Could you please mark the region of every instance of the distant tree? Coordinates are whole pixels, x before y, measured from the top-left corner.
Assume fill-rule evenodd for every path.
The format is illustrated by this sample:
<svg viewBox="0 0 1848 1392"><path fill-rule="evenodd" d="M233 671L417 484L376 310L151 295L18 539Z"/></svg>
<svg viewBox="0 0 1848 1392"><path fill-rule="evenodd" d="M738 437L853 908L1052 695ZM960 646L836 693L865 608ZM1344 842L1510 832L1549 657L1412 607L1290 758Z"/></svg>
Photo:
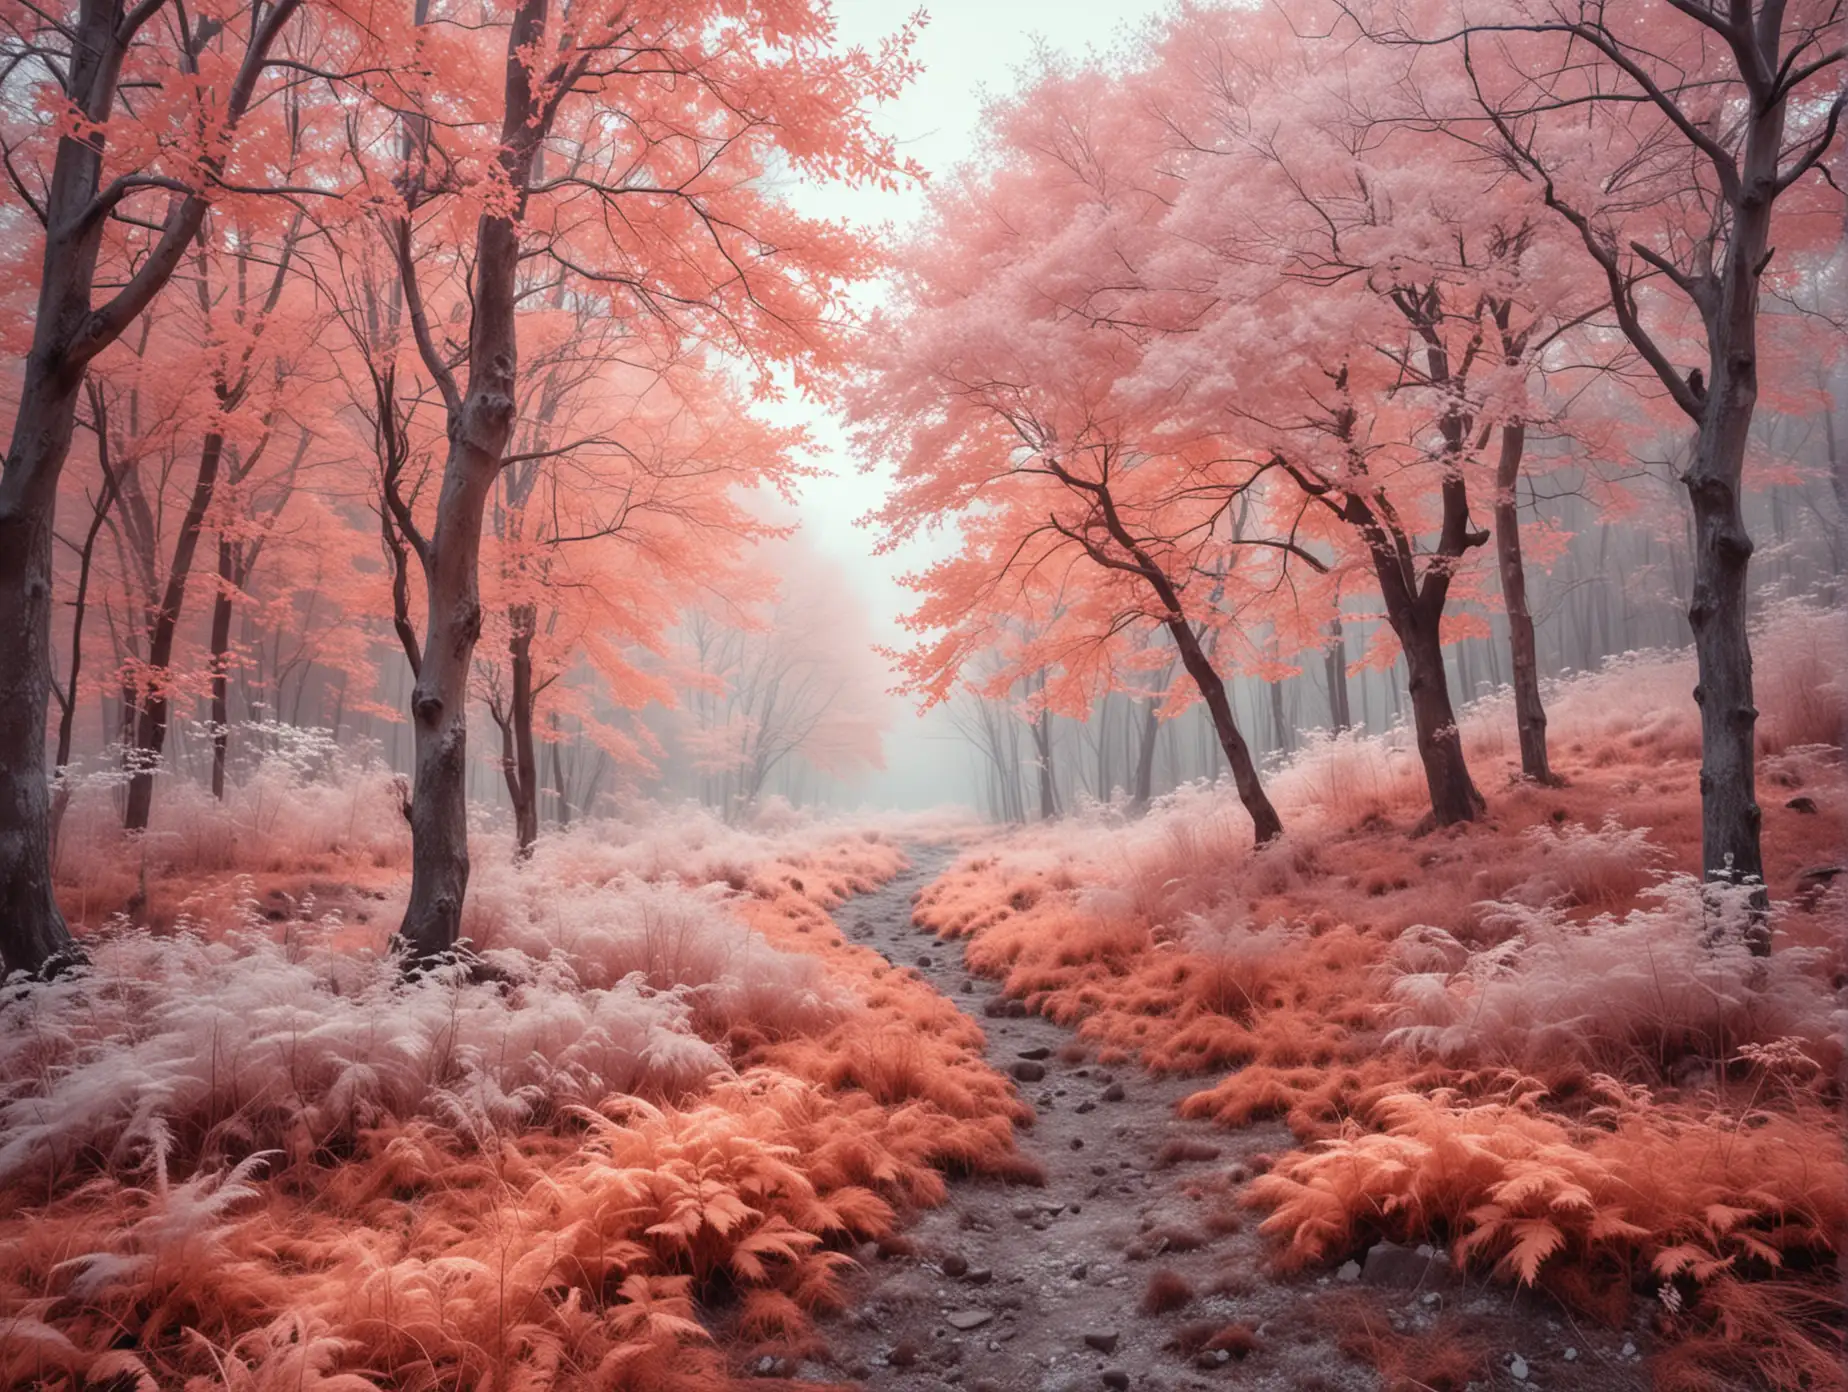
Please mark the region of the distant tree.
<svg viewBox="0 0 1848 1392"><path fill-rule="evenodd" d="M706 802L732 821L757 806L774 776L797 759L826 774L882 766L882 732L886 717L867 616L842 573L797 538L763 544L756 559L775 575L775 597L761 605L707 604L694 608L687 617L687 644L696 663L683 704L683 739L698 771Z"/></svg>
<svg viewBox="0 0 1848 1392"><path fill-rule="evenodd" d="M141 619L144 650L124 682L124 754L129 774L123 826L130 832L146 831L151 816L155 778L166 745L171 715L175 650L198 545L207 528L221 476L249 468L234 458L261 459L281 409L280 395L292 385L289 355L302 353L313 336L301 317L278 316L304 220L297 214L271 240L248 223L232 226L210 218L201 226L188 267L192 303L170 302L159 351L187 363L195 358L173 343L177 336L204 347L201 376L210 387L197 405L205 411L197 441L197 458L161 580ZM163 570L149 553L148 573ZM294 178L296 170L284 167L281 175ZM277 336L288 341L278 353Z"/></svg>
<svg viewBox="0 0 1848 1392"><path fill-rule="evenodd" d="M739 392L707 355L691 352L653 364L640 356L648 346L623 336L600 335L594 322L551 324L553 340L530 372L514 444L491 501L488 594L494 643L476 658L477 680L502 740L501 769L514 812L517 856L528 855L539 830L537 702L581 660L596 673L606 697L625 710L674 700L671 683L636 658L668 651L671 631L687 608L723 596L738 601L753 587L743 562L752 544L782 534L749 505L754 497L788 492L803 471L794 461L799 435L770 427L749 412ZM622 749L631 765L646 756Z"/></svg>

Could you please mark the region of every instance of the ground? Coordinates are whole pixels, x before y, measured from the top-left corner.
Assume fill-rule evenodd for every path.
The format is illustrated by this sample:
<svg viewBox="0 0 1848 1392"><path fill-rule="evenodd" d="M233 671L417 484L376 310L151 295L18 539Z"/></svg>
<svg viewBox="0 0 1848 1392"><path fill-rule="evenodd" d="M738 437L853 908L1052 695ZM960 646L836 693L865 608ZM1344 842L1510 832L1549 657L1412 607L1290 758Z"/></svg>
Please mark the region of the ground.
<svg viewBox="0 0 1848 1392"><path fill-rule="evenodd" d="M1483 823L1417 835L1422 789L1401 737L1319 740L1270 776L1290 834L1260 850L1227 787L1183 787L1140 818L1098 807L1050 825L998 830L943 817L822 820L784 812L740 828L684 808L548 832L529 863L483 836L463 926L479 961L407 980L386 950L405 898L408 845L384 770L344 784L270 783L219 806L200 801L133 846L106 841L107 807L75 808L61 891L90 953L86 970L0 990L0 1384L47 1391L319 1392L504 1388L648 1392L854 1384L876 1389L1507 1389L1843 1389L1838 1258L1848 1240L1848 1162L1840 1115L1848 1000L1848 877L1836 876L1847 797L1834 660L1795 630L1761 642L1761 759L1773 953L1753 956L1751 893L1698 880L1698 747L1683 657L1642 659L1554 690L1556 789L1513 778L1504 709L1473 710L1463 733L1490 805Z"/></svg>
<svg viewBox="0 0 1848 1392"><path fill-rule="evenodd" d="M1367 1323L1415 1347L1425 1369L1462 1352L1477 1386L1641 1388L1644 1332L1587 1329L1554 1305L1453 1275L1447 1263L1405 1262L1386 1274L1382 1259L1364 1283L1359 1269L1279 1281L1267 1272L1266 1245L1237 1199L1243 1181L1293 1142L1275 1120L1232 1133L1175 1114L1199 1079L1098 1064L1072 1031L1009 1003L992 982L967 972L959 943L938 943L912 923L912 901L951 858L943 851L919 850L909 869L874 893L851 900L835 914L849 936L916 974L984 1024L987 1062L1014 1077L1034 1114L1022 1148L1045 1169L1043 1187L973 1177L952 1183L946 1204L920 1214L901 1240L867 1246L863 1269L846 1284L850 1314L823 1326L834 1359L818 1376L846 1375L897 1392L956 1386L989 1392L1070 1392L1115 1386L1151 1389L1365 1389L1380 1385L1375 1369L1341 1347L1368 1345ZM1519 1354L1526 1378L1508 1371Z"/></svg>

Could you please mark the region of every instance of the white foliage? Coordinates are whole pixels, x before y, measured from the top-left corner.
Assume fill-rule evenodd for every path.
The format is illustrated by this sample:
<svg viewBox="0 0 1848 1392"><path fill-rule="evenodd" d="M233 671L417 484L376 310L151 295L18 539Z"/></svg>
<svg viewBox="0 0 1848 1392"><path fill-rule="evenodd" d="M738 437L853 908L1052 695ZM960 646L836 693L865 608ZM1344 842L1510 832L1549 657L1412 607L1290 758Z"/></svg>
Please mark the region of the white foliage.
<svg viewBox="0 0 1848 1392"><path fill-rule="evenodd" d="M158 1157L156 1184L152 1190L129 1190L126 1196L143 1204L146 1211L122 1232L118 1249L85 1254L62 1262L56 1270L70 1273L68 1292L82 1299L98 1299L117 1287L144 1287L154 1283L181 1284L188 1273L218 1261L225 1254L227 1238L237 1222L229 1213L238 1204L261 1196L253 1181L270 1158L262 1154L247 1157L228 1171L198 1174L178 1184L168 1184L163 1156Z"/></svg>
<svg viewBox="0 0 1848 1392"><path fill-rule="evenodd" d="M542 1120L566 1105L593 1105L614 1094L681 1095L731 1067L717 1041L736 1025L772 1035L826 1028L851 1003L813 955L777 951L734 911L732 901L760 866L839 845L841 829L821 823L741 831L695 809L660 814L650 826L597 822L545 840L531 863L481 856L464 925L496 981L472 982L460 967L405 981L394 959L353 947L357 933L305 902L287 923L268 924L249 880L239 877L210 891L219 908L160 936L119 923L86 942L91 964L46 985L0 987L0 1182L98 1160L121 1172L160 1172L170 1149L200 1160L272 1146L293 1159L364 1128L422 1115L472 1136ZM255 776L307 798L332 753L311 742L284 742ZM239 925L214 933L229 912Z"/></svg>
<svg viewBox="0 0 1848 1392"><path fill-rule="evenodd" d="M214 1137L302 1150L379 1121L459 1109L486 1128L515 1124L567 1103L592 1103L617 1092L678 1093L729 1067L723 1055L694 1031L696 996L715 983L688 980L661 991L636 973L600 986L582 986L564 954L537 960L512 951L495 954L504 984L468 984L456 970L404 983L394 961L278 942L252 931L212 941L189 932L163 937L127 930L92 942L90 967L30 990L14 985L0 1002L0 1183L38 1168L63 1168L88 1149L116 1165L152 1167L164 1151L166 1129L183 1127L207 1149ZM708 928L741 939L745 930L726 915ZM760 946L757 961L777 956Z"/></svg>
<svg viewBox="0 0 1848 1392"><path fill-rule="evenodd" d="M1394 950L1390 1043L1458 1062L1499 1063L1523 1068L1572 1061L1615 1072L1643 1062L1660 1071L1685 1055L1725 1059L1746 1043L1799 1039L1818 1062L1840 1059L1839 1034L1848 1016L1816 972L1819 951L1780 944L1769 958L1753 956L1748 943L1750 887L1716 885L1678 874L1642 892L1649 903L1619 918L1607 914L1579 923L1557 906L1506 899L1483 905L1485 926L1503 937L1495 946L1474 952L1442 929L1418 926L1404 934Z"/></svg>

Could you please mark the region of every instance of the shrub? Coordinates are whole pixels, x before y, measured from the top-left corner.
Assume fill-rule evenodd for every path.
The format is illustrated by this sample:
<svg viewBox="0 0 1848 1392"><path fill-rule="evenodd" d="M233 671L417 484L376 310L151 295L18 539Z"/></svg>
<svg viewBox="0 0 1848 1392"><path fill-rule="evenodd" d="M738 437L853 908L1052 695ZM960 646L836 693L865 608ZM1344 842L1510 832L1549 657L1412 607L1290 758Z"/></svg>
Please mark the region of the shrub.
<svg viewBox="0 0 1848 1392"><path fill-rule="evenodd" d="M1626 1301L1633 1280L1644 1275L1669 1292L1664 1305L1724 1337L1749 1338L1744 1325L1727 1323L1737 1281L1832 1268L1848 1231L1848 1164L1838 1123L1819 1107L1728 1116L1684 1104L1658 1104L1648 1094L1607 1081L1599 1085L1608 1104L1580 1123L1541 1111L1541 1093L1516 1083L1501 1101L1466 1103L1452 1092L1390 1094L1373 1103L1369 1116L1379 1131L1350 1126L1341 1136L1285 1157L1247 1188L1246 1202L1272 1210L1260 1230L1281 1241L1280 1260L1290 1266L1346 1255L1373 1239L1449 1242L1458 1260L1477 1262L1520 1284L1542 1284L1583 1305ZM1829 1300L1826 1280L1803 1287L1810 1302ZM1782 1330L1749 1330L1751 1340L1782 1338ZM1797 1328L1790 1336L1813 1342L1813 1334Z"/></svg>
<svg viewBox="0 0 1848 1392"><path fill-rule="evenodd" d="M1485 922L1506 936L1494 947L1472 952L1447 931L1426 926L1403 935L1392 954L1400 973L1389 987L1390 1044L1460 1064L1503 1064L1533 1073L1577 1067L1650 1078L1666 1078L1679 1060L1725 1061L1742 1046L1794 1038L1831 1073L1841 1060L1840 1031L1848 1018L1816 971L1822 952L1783 944L1768 959L1753 955L1746 936L1755 930L1748 886L1727 887L1676 875L1643 892L1644 908L1574 924L1561 908L1503 901L1486 906Z"/></svg>

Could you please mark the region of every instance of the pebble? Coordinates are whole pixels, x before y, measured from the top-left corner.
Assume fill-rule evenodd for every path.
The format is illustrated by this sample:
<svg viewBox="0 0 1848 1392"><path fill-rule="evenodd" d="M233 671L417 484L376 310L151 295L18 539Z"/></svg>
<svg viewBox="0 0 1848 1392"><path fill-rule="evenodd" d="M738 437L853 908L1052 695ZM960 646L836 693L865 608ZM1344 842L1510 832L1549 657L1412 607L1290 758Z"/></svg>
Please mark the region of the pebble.
<svg viewBox="0 0 1848 1392"><path fill-rule="evenodd" d="M1359 1281L1363 1270L1358 1262L1349 1260L1338 1269L1336 1275L1338 1280L1350 1283Z"/></svg>
<svg viewBox="0 0 1848 1392"><path fill-rule="evenodd" d="M1116 1330L1087 1332L1083 1337L1083 1342L1087 1347L1107 1355L1114 1352L1121 1337Z"/></svg>
<svg viewBox="0 0 1848 1392"><path fill-rule="evenodd" d="M1033 1061L1042 1061L1048 1059L1051 1055L1052 1051L1049 1046L1040 1045L1020 1050L1017 1055L1021 1059Z"/></svg>
<svg viewBox="0 0 1848 1392"><path fill-rule="evenodd" d="M1101 1100L1105 1102L1118 1102L1126 1099L1126 1091L1122 1084L1113 1082L1101 1093Z"/></svg>
<svg viewBox="0 0 1848 1392"><path fill-rule="evenodd" d="M952 1327L963 1332L974 1330L989 1322L993 1317L992 1312L986 1309L972 1308L949 1313L946 1317L946 1322Z"/></svg>
<svg viewBox="0 0 1848 1392"><path fill-rule="evenodd" d="M955 1279L961 1277L970 1269L967 1259L959 1253L951 1253L943 1258L940 1264L940 1268L945 1275Z"/></svg>
<svg viewBox="0 0 1848 1392"><path fill-rule="evenodd" d="M1622 1347L1622 1352L1625 1357L1634 1357L1637 1353L1637 1347L1633 1341L1626 1340Z"/></svg>
<svg viewBox="0 0 1848 1392"><path fill-rule="evenodd" d="M979 1286L988 1284L993 1279L993 1272L991 1268L983 1267L971 1267L964 1278L967 1284Z"/></svg>
<svg viewBox="0 0 1848 1392"><path fill-rule="evenodd" d="M908 1339L900 1342L887 1353L886 1360L890 1366L904 1368L915 1364L920 1356L921 1351L914 1341Z"/></svg>
<svg viewBox="0 0 1848 1392"><path fill-rule="evenodd" d="M1115 1392L1126 1392L1130 1385L1130 1377L1126 1371L1112 1368L1104 1371L1101 1375L1101 1380L1106 1387L1111 1389Z"/></svg>
<svg viewBox="0 0 1848 1392"><path fill-rule="evenodd" d="M1562 1356L1564 1360L1569 1362L1574 1361L1578 1358L1578 1350L1574 1347L1569 1347L1563 1350Z"/></svg>
<svg viewBox="0 0 1848 1392"><path fill-rule="evenodd" d="M1509 1375L1517 1381L1526 1381L1529 1375L1529 1367L1525 1359L1518 1354L1513 1356L1509 1364Z"/></svg>
<svg viewBox="0 0 1848 1392"><path fill-rule="evenodd" d="M1096 1110L1096 1102L1089 1100L1085 1100L1076 1106L1075 1111L1080 1114L1087 1114Z"/></svg>
<svg viewBox="0 0 1848 1392"><path fill-rule="evenodd" d="M1011 1065L1009 1070L1013 1077L1019 1081L1028 1083L1041 1081L1046 1075L1046 1070L1043 1064L1030 1061L1017 1061Z"/></svg>

